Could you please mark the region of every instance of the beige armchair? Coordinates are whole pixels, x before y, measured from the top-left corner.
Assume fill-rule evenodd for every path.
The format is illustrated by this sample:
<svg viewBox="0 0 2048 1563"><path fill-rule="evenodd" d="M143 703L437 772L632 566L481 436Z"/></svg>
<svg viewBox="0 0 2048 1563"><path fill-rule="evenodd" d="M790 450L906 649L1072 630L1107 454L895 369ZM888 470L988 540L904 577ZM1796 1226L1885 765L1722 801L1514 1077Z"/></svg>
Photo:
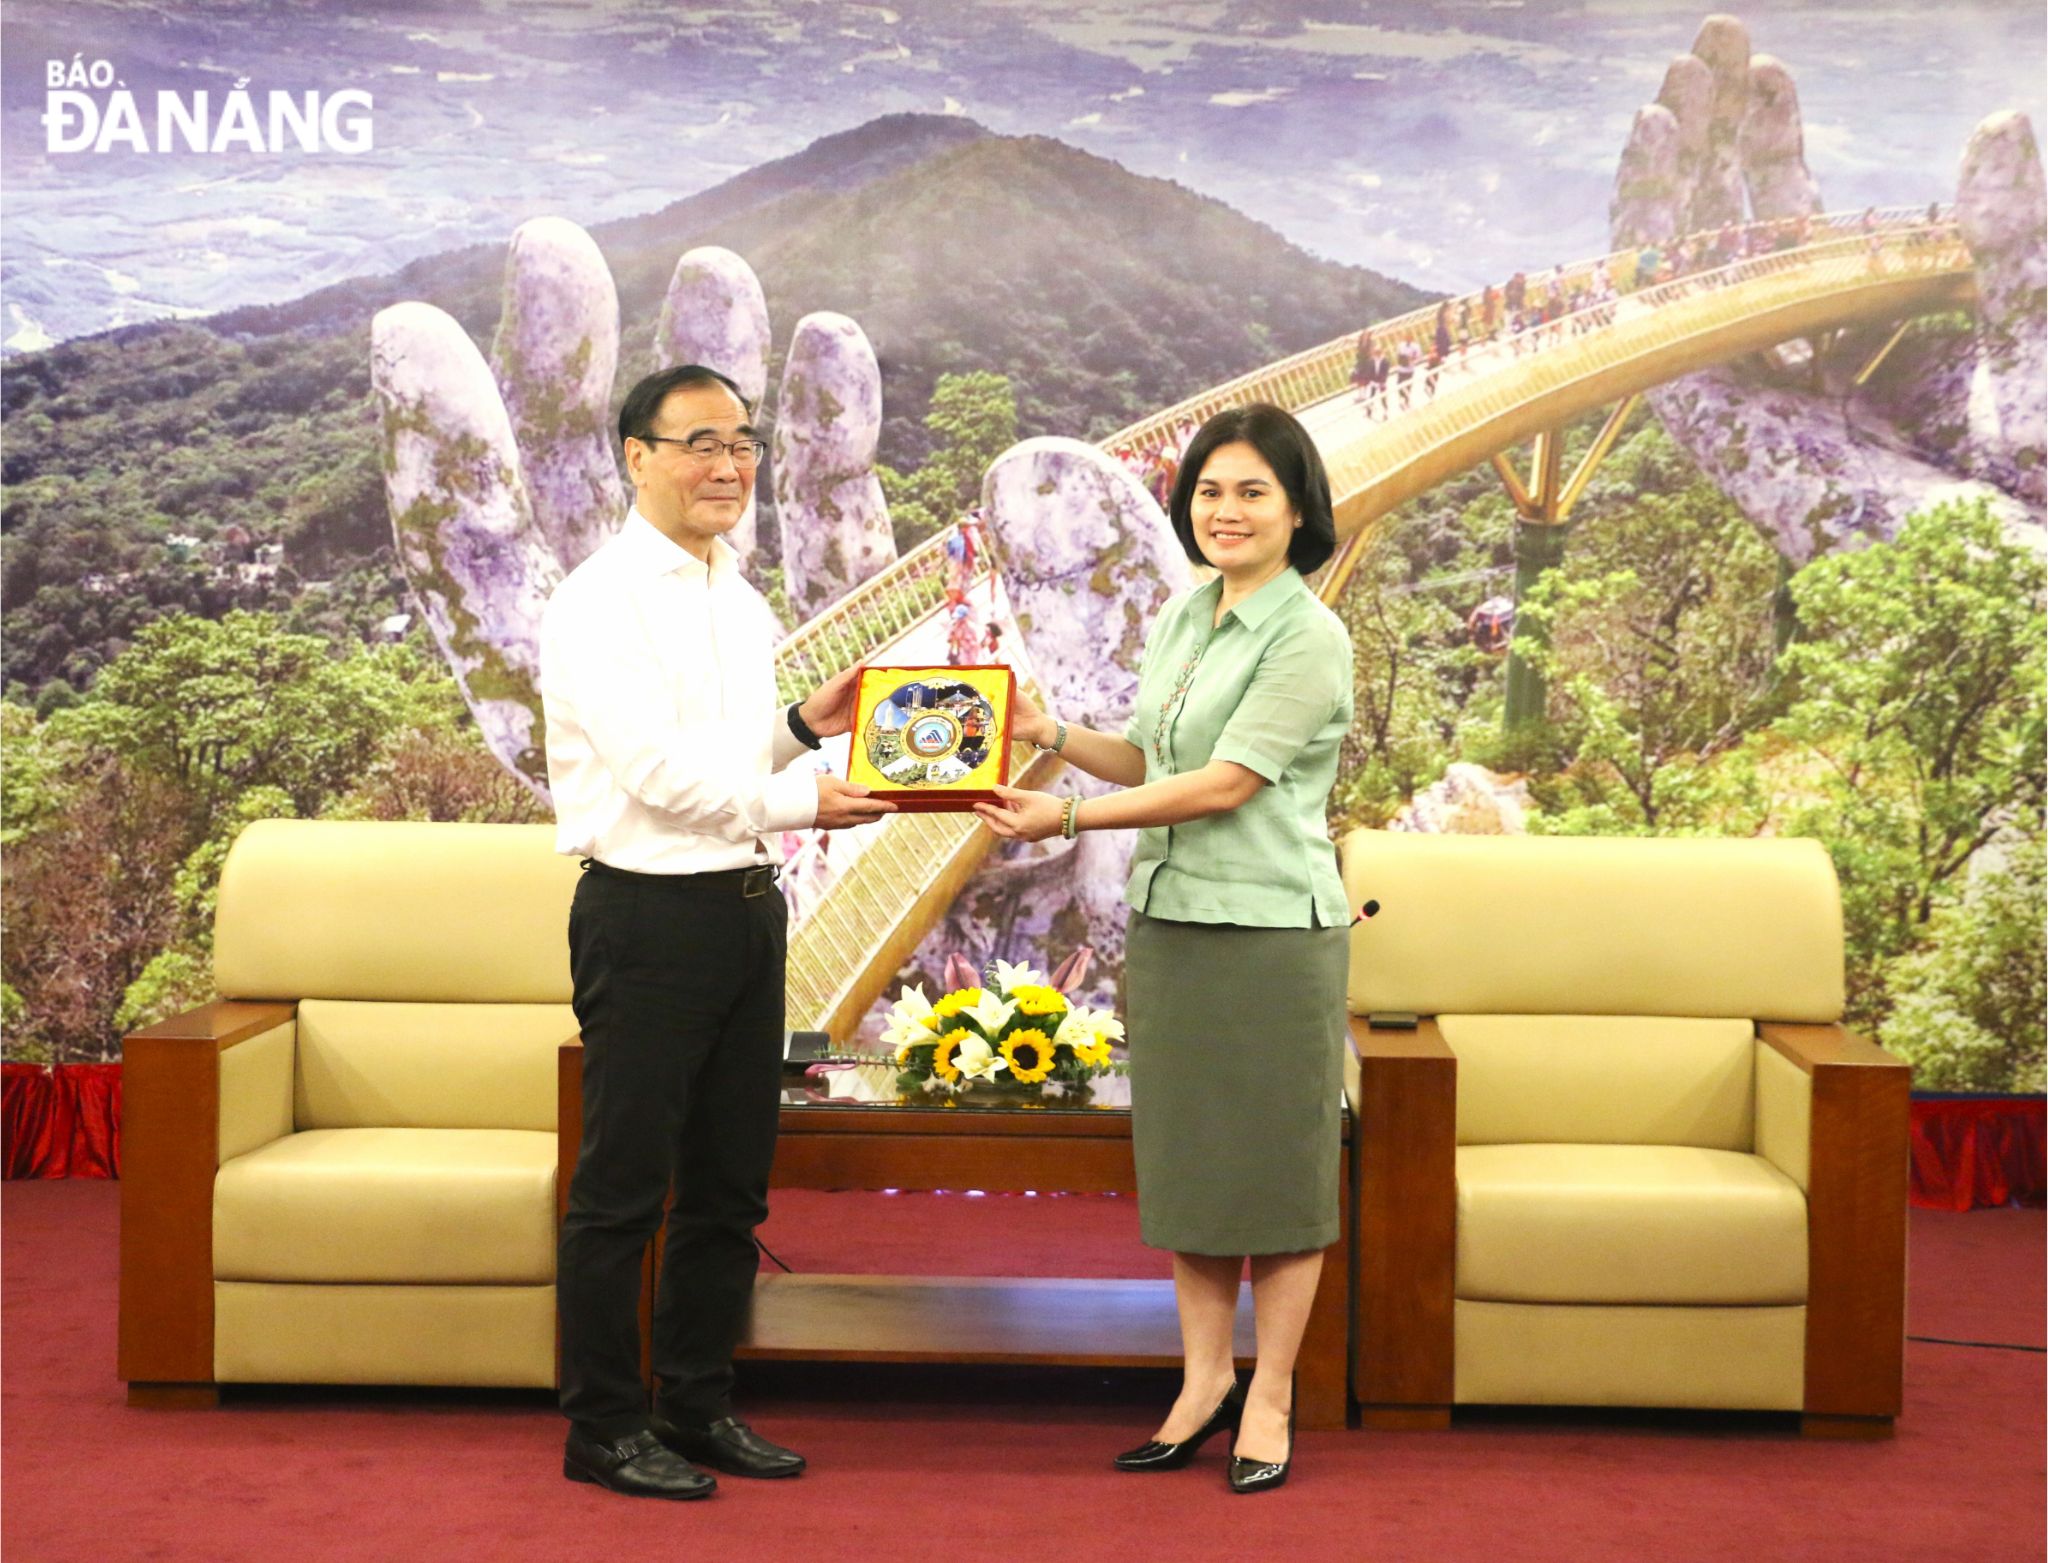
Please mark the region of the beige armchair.
<svg viewBox="0 0 2048 1563"><path fill-rule="evenodd" d="M1765 1409L1801 1412L1808 1433L1881 1437L1899 1412L1903 1355L1909 1069L1842 1028L1843 958L1839 892L1829 859L1815 841L1481 838L1358 831L1342 847L1353 906L1378 905L1353 931L1351 1096L1355 1122L1353 1388L1367 1426L1442 1426L1457 1403ZM1375 1011L1421 1015L1413 1031L1372 1026Z"/></svg>
<svg viewBox="0 0 2048 1563"><path fill-rule="evenodd" d="M133 1403L205 1403L224 1382L295 1382L545 1386L555 1383L555 1231L580 1124L565 928L577 865L553 852L551 827L267 821L249 827L224 866L216 918L216 1002L125 1039L119 1370Z"/></svg>

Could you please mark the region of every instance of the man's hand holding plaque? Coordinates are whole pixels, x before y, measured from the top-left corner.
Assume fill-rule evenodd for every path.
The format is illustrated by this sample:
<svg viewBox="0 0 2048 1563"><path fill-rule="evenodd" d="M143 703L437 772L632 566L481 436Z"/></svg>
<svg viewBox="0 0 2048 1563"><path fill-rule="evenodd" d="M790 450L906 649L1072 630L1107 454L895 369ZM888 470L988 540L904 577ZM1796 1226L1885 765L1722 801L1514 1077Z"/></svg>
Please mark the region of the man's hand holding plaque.
<svg viewBox="0 0 2048 1563"><path fill-rule="evenodd" d="M828 679L797 707L797 716L815 738L830 738L849 732L853 724L856 693L863 668L857 664ZM871 796L869 790L828 773L817 776L818 806L813 826L823 831L871 823L896 810L894 804Z"/></svg>

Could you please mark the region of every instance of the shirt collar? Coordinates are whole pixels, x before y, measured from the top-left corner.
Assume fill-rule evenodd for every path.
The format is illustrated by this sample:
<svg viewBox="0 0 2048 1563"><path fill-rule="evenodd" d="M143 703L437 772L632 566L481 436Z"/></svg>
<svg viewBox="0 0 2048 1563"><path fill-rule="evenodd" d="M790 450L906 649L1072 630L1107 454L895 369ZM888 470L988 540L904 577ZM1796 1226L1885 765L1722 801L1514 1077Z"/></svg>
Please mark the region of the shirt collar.
<svg viewBox="0 0 2048 1563"><path fill-rule="evenodd" d="M630 509L620 534L620 541L626 545L634 562L644 565L648 574L656 576L679 573L685 576L708 576L713 580L721 580L738 566L738 555L723 538L714 538L707 561L700 561L686 549L658 530L635 506Z"/></svg>
<svg viewBox="0 0 2048 1563"><path fill-rule="evenodd" d="M1225 617L1234 617L1247 628L1256 630L1275 612L1297 595L1306 593L1307 587L1298 570L1290 565L1283 568L1279 574L1234 606ZM1204 590L1214 587L1214 597L1221 598L1222 578L1219 574Z"/></svg>

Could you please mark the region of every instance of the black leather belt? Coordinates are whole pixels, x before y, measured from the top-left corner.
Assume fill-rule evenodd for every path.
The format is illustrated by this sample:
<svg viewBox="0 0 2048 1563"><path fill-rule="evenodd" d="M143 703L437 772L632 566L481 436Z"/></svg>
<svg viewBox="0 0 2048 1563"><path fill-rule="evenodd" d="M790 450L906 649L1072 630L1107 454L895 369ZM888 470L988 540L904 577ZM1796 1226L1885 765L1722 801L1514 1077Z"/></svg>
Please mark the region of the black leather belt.
<svg viewBox="0 0 2048 1563"><path fill-rule="evenodd" d="M772 864L697 873L655 874L620 869L594 859L585 858L580 865L585 871L669 890L737 890L742 898L755 898L767 894L779 877L779 865Z"/></svg>

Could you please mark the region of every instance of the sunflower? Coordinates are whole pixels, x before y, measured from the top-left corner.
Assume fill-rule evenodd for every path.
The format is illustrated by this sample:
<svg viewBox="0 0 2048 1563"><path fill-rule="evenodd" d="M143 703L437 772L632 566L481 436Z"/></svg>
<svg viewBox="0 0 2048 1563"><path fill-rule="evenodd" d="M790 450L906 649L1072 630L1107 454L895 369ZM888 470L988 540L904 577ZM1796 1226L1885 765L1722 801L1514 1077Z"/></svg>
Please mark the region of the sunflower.
<svg viewBox="0 0 2048 1563"><path fill-rule="evenodd" d="M954 1060L954 1055L961 1044L971 1039L974 1034L966 1028L962 1027L949 1032L939 1040L932 1057L933 1074L950 1083L960 1080L961 1073Z"/></svg>
<svg viewBox="0 0 2048 1563"><path fill-rule="evenodd" d="M1066 997L1057 989L1042 985L1025 985L1012 990L1012 997L1019 1012L1031 1016L1049 1016L1061 1014L1067 1009Z"/></svg>
<svg viewBox="0 0 2048 1563"><path fill-rule="evenodd" d="M1055 1059L1053 1043L1044 1032L1035 1028L1028 1028L1016 1032L1003 1042L1001 1050L1013 1080L1026 1084L1045 1080L1050 1073Z"/></svg>
<svg viewBox="0 0 2048 1563"><path fill-rule="evenodd" d="M1099 1038L1093 1041L1072 1044L1076 1060L1089 1068L1101 1068L1111 1061L1111 1046L1107 1039Z"/></svg>
<svg viewBox="0 0 2048 1563"><path fill-rule="evenodd" d="M979 1004L984 996L984 989L976 987L956 991L946 994L932 1006L932 1029L938 1030L943 1021Z"/></svg>

